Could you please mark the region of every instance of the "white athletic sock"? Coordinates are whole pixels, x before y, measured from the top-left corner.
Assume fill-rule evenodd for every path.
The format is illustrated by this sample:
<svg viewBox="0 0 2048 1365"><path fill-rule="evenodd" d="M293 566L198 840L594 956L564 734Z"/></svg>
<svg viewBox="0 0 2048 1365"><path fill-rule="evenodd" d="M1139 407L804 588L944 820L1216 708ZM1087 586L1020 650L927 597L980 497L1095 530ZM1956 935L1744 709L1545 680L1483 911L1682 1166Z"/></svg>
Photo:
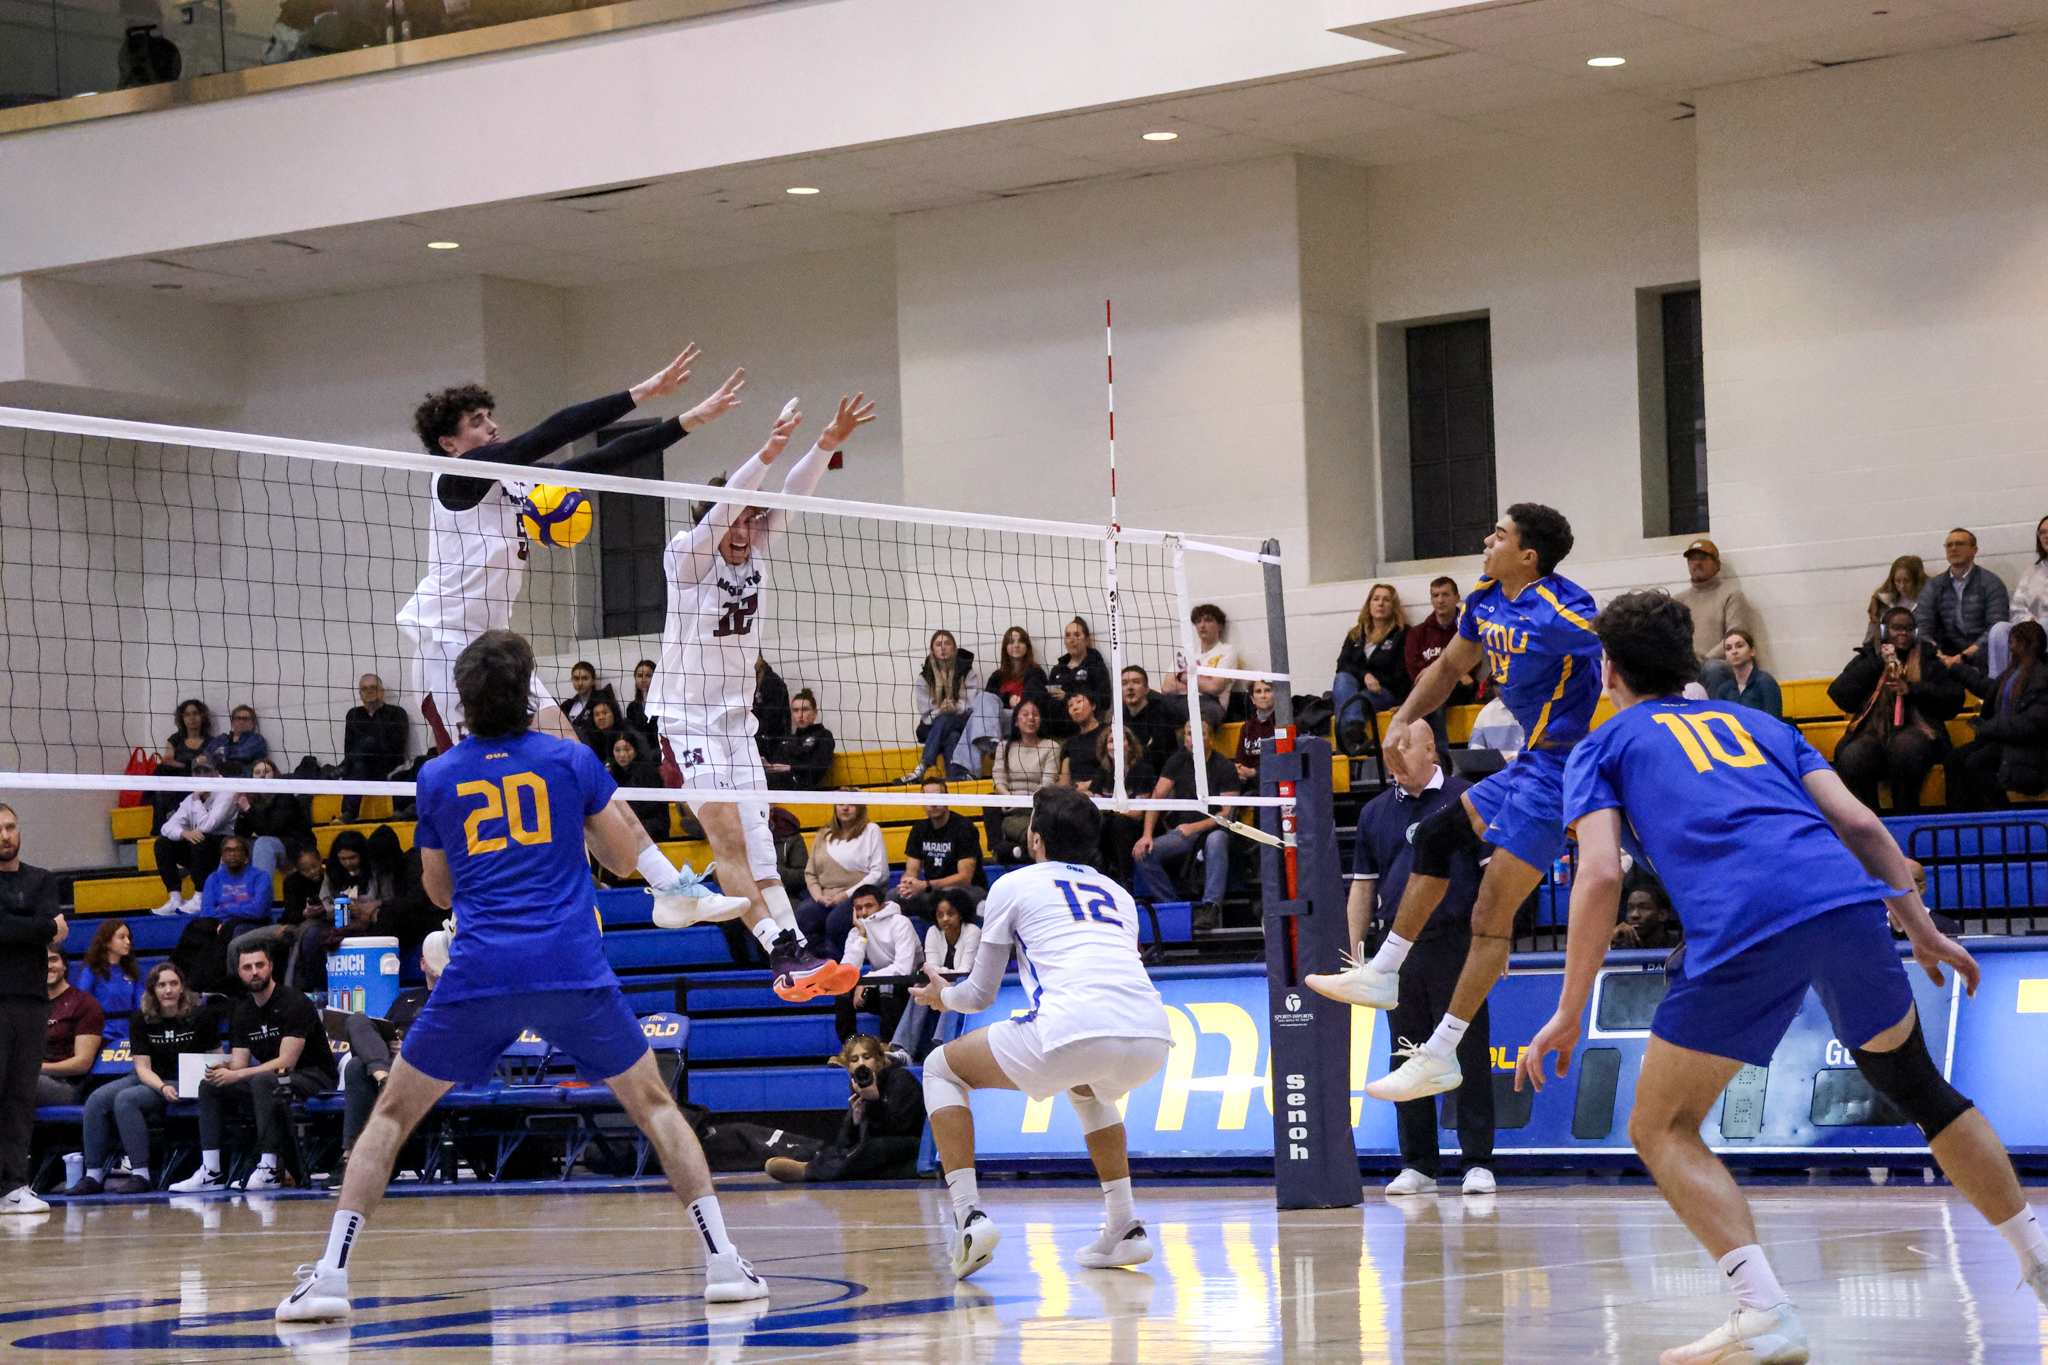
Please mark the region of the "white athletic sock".
<svg viewBox="0 0 2048 1365"><path fill-rule="evenodd" d="M688 1204L688 1210L707 1247L707 1252L714 1254L729 1253L734 1249L725 1227L717 1197L711 1194Z"/></svg>
<svg viewBox="0 0 2048 1365"><path fill-rule="evenodd" d="M761 944L764 950L772 953L775 943L781 932L781 927L771 918L765 918L751 927L751 931Z"/></svg>
<svg viewBox="0 0 2048 1365"><path fill-rule="evenodd" d="M945 1179L949 1189L957 1221L963 1220L969 1211L979 1205L977 1174L975 1168L971 1166L946 1173Z"/></svg>
<svg viewBox="0 0 2048 1365"><path fill-rule="evenodd" d="M2023 1273L2031 1274L2036 1267L2048 1262L2048 1235L2037 1220L2033 1209L2028 1205L2015 1217L1996 1226L1997 1231L2005 1237L2021 1261Z"/></svg>
<svg viewBox="0 0 2048 1365"><path fill-rule="evenodd" d="M103 1180L106 1175L107 1168L86 1168L83 1173L85 1177L96 1181Z"/></svg>
<svg viewBox="0 0 2048 1365"><path fill-rule="evenodd" d="M1447 1013L1443 1016L1432 1035L1425 1045L1425 1049L1437 1058L1448 1058L1454 1056L1469 1026L1469 1021L1461 1020Z"/></svg>
<svg viewBox="0 0 2048 1365"><path fill-rule="evenodd" d="M274 1153L265 1153L260 1156L258 1164L258 1169L276 1169L278 1162L278 1155Z"/></svg>
<svg viewBox="0 0 2048 1365"><path fill-rule="evenodd" d="M1127 1176L1118 1180L1102 1182L1101 1187L1104 1194L1107 1226L1114 1229L1136 1219L1131 1179Z"/></svg>
<svg viewBox="0 0 2048 1365"><path fill-rule="evenodd" d="M202 1154L202 1167L209 1173L217 1174L222 1170L221 1159L221 1153L219 1149L203 1149Z"/></svg>
<svg viewBox="0 0 2048 1365"><path fill-rule="evenodd" d="M639 854L636 863L636 869L650 887L664 887L672 884L678 879L679 871L658 846L651 845Z"/></svg>
<svg viewBox="0 0 2048 1365"><path fill-rule="evenodd" d="M322 1268L345 1272L352 1247L365 1221L363 1214L342 1210L334 1215L326 1249L319 1263Z"/></svg>
<svg viewBox="0 0 2048 1365"><path fill-rule="evenodd" d="M777 879L772 884L763 883L760 888L772 919L778 929L795 933L800 944L807 941L798 926L787 890Z"/></svg>
<svg viewBox="0 0 2048 1365"><path fill-rule="evenodd" d="M1787 1301L1787 1296L1775 1276L1761 1247L1753 1244L1737 1248L1721 1258L1718 1264L1724 1278L1734 1290L1741 1308L1763 1310L1772 1308Z"/></svg>
<svg viewBox="0 0 2048 1365"><path fill-rule="evenodd" d="M1413 946L1411 942L1394 933L1390 932L1369 964L1373 970L1386 974L1397 974Z"/></svg>

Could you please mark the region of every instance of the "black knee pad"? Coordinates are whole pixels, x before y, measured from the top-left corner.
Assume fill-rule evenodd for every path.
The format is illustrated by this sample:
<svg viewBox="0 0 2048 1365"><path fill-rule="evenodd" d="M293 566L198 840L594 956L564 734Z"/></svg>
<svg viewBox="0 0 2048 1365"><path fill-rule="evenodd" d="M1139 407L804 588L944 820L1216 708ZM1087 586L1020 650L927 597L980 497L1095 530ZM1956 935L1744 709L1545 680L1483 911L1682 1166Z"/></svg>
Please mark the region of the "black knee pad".
<svg viewBox="0 0 2048 1365"><path fill-rule="evenodd" d="M1943 1078L1931 1057L1917 1016L1912 1033L1902 1046L1890 1052L1879 1052L1851 1049L1852 1058L1868 1082L1919 1127L1930 1142L1974 1105Z"/></svg>
<svg viewBox="0 0 2048 1365"><path fill-rule="evenodd" d="M1415 852L1412 870L1414 874L1440 879L1449 879L1453 859L1459 853L1469 851L1476 856L1485 846L1484 840L1471 827L1471 817L1461 800L1447 805L1423 821L1414 829L1411 841Z"/></svg>

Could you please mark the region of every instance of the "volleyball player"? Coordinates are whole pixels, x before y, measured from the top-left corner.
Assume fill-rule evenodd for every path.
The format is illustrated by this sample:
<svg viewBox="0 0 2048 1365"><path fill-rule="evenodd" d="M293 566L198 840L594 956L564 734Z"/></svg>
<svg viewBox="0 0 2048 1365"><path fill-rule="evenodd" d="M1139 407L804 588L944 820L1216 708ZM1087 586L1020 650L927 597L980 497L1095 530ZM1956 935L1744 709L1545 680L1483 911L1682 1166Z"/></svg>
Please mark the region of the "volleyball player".
<svg viewBox="0 0 2048 1365"><path fill-rule="evenodd" d="M1406 1059L1399 1068L1367 1086L1367 1094L1394 1102L1418 1099L1456 1088L1463 1078L1456 1050L1493 985L1506 972L1514 915L1567 846L1562 817L1563 772L1571 748L1587 735L1599 695L1600 644L1590 624L1596 608L1588 592L1554 572L1574 543L1566 517L1539 503L1509 506L1485 541L1484 575L1465 600L1456 635L1417 682L1391 722L1385 742L1390 751L1435 743L1424 719L1446 703L1453 689L1482 662L1488 663L1502 699L1525 731L1524 747L1512 762L1424 821L1413 831L1414 865L1389 935L1370 962L1352 961L1344 972L1306 976L1309 986L1332 999L1391 1011L1397 1003L1399 969L1448 888L1453 861L1462 852L1488 858L1471 919L1471 946L1447 1011L1427 1041L1398 1050Z"/></svg>
<svg viewBox="0 0 2048 1365"><path fill-rule="evenodd" d="M1035 864L998 879L983 906L981 942L967 979L949 986L927 962L926 982L912 989L912 999L935 1011L978 1012L993 1003L1014 949L1030 1012L967 1034L932 1051L923 1063L926 1106L954 1212L948 1230L953 1272L964 1278L989 1263L1001 1232L979 1205L970 1091L979 1088L1020 1090L1036 1101L1065 1091L1078 1119L1104 1192L1106 1219L1095 1240L1075 1254L1078 1263L1090 1269L1137 1265L1150 1259L1154 1251L1133 1205L1126 1139L1119 1102L1161 1070L1172 1042L1165 1008L1138 955L1136 904L1127 891L1091 866L1100 846L1102 815L1088 798L1072 787L1046 786L1034 794L1027 842Z"/></svg>
<svg viewBox="0 0 2048 1365"><path fill-rule="evenodd" d="M674 536L663 555L669 598L661 653L645 702L646 713L659 721L664 752L679 768L686 799L689 791L767 792L752 708L758 642L754 632L768 584L772 546L787 514L728 499L713 503L694 526ZM657 898L657 922L669 928L741 915L768 953L778 996L793 1002L850 990L859 970L811 952L799 929L779 871L765 797L740 801L691 801L711 846L721 890L748 903L730 908L722 900L675 895ZM812 449L787 473L781 492L808 496L853 430L875 419L874 405L860 395L844 400ZM802 420L802 414L785 409L761 450L729 478L728 493L756 491Z"/></svg>
<svg viewBox="0 0 2048 1365"><path fill-rule="evenodd" d="M1905 934L1915 959L1938 987L1948 966L1974 994L1980 971L1968 951L1938 931L1917 893L1910 865L1879 818L1852 796L1831 767L1796 729L1748 707L1683 699L1682 688L1697 675L1690 611L1659 590L1617 597L1594 624L1607 652L1602 678L1620 713L1574 751L1566 773L1564 807L1579 840L1564 985L1558 1012L1534 1037L1516 1073L1541 1088L1545 1055L1557 1051L1556 1074L1565 1075L1610 937L1621 883L1621 840L1624 820L1683 916L1687 941L1653 1021L1630 1116L1630 1140L1678 1215L1714 1256L1738 1304L1726 1323L1696 1342L1663 1352L1663 1365L1798 1365L1810 1358L1803 1327L1759 1244L1748 1201L1700 1135L1701 1125L1743 1064L1766 1066L1811 986L1865 1079L1921 1130L1949 1179L2013 1246L2027 1282L2048 1305L2048 1239L2026 1203L2006 1151L1985 1117L1949 1084L1930 1055L1886 916Z"/></svg>
<svg viewBox="0 0 2048 1365"><path fill-rule="evenodd" d="M707 1262L706 1300L718 1302L765 1298L769 1290L729 1241L700 1144L661 1080L655 1060L604 956L584 841L616 873L638 872L657 885L666 860L612 798L616 786L588 746L529 729L528 694L535 659L525 640L509 631L486 631L455 660L454 678L471 734L423 768L418 781L416 837L425 888L438 906L453 910L458 928L437 986L410 1029L348 1165L326 1251L317 1263L299 1268L297 1288L277 1306L280 1322L325 1321L349 1315L348 1269L355 1241L388 1182L395 1156L414 1127L454 1084L481 1084L507 1046L532 1028L589 1074L605 1077L614 1096L656 1148L664 1171L703 1243Z"/></svg>

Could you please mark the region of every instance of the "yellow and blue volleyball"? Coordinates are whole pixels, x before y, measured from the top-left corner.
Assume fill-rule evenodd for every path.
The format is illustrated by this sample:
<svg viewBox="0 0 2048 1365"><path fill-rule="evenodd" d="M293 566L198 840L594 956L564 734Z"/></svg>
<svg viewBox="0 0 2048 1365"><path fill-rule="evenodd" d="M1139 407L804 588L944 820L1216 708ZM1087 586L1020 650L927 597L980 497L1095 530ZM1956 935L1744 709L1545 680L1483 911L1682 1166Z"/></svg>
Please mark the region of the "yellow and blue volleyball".
<svg viewBox="0 0 2048 1365"><path fill-rule="evenodd" d="M578 489L555 486L542 486L534 489L520 503L521 524L530 539L555 547L569 547L579 544L589 533L593 519L593 509L587 496Z"/></svg>

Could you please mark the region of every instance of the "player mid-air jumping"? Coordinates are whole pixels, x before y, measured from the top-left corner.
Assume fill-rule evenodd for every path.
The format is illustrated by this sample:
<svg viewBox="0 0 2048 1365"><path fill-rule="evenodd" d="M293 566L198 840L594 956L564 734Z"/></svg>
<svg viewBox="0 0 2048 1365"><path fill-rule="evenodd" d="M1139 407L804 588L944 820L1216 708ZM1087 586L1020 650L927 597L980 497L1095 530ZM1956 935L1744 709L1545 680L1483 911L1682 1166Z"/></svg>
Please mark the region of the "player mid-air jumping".
<svg viewBox="0 0 2048 1365"><path fill-rule="evenodd" d="M1738 1304L1726 1323L1698 1341L1663 1352L1662 1365L1797 1365L1810 1359L1804 1328L1764 1254L1747 1200L1700 1135L1701 1126L1742 1065L1766 1066L1812 987L1865 1080L1920 1129L1948 1178L2013 1246L2026 1281L2048 1306L2048 1239L2024 1199L2007 1152L1989 1123L1943 1076L1928 1048L1889 924L1904 932L1916 960L1938 987L1946 965L1974 993L1980 972L1968 952L1937 929L1914 886L1911 866L1880 819L1851 794L1824 758L1792 727L1744 705L1684 700L1681 689L1697 675L1690 611L1659 591L1619 596L1594 623L1605 649L1604 686L1620 713L1574 750L1565 777L1564 809L1579 841L1563 990L1558 1011L1527 1047L1516 1074L1541 1089L1545 1055L1557 1051L1556 1075L1565 1076L1609 941L1622 880L1621 839L1626 824L1682 914L1687 938L1651 1027L1630 1116L1630 1139L1675 1211L1715 1258Z"/></svg>
<svg viewBox="0 0 2048 1365"><path fill-rule="evenodd" d="M502 1052L528 1028L545 1037L585 1073L601 1077L659 1154L661 1165L703 1243L707 1262L706 1300L718 1302L762 1298L769 1292L727 1236L702 1149L672 1098L604 954L584 842L615 873L639 870L653 886L675 875L635 821L611 800L617 786L588 746L530 730L527 698L535 659L524 638L493 630L474 640L455 660L454 679L471 732L457 747L427 763L417 780L417 834L425 890L438 906L453 910L457 925L449 961L404 1042L348 1164L326 1251L317 1263L299 1268L298 1285L276 1310L280 1322L329 1321L349 1314L348 1270L354 1243L389 1181L394 1159L413 1128L453 1085L485 1082Z"/></svg>
<svg viewBox="0 0 2048 1365"><path fill-rule="evenodd" d="M1595 603L1586 591L1553 571L1574 545L1568 520L1550 507L1522 502L1509 507L1485 542L1484 576L1465 600L1456 635L1419 679L1389 725L1388 749L1435 745L1426 717L1445 704L1456 685L1484 661L1526 738L1515 760L1421 823L1413 834L1414 865L1390 932L1371 962L1353 961L1343 972L1305 977L1312 989L1337 1000L1391 1011L1398 1001L1398 973L1410 949L1446 892L1455 855L1492 848L1471 917L1471 945L1448 1009L1427 1042L1404 1049L1404 1065L1366 1087L1376 1098L1404 1102L1456 1088L1463 1079L1456 1052L1470 1022L1507 966L1514 914L1567 846L1561 815L1563 773L1570 750L1587 735L1599 695L1599 642L1591 627Z"/></svg>
<svg viewBox="0 0 2048 1365"><path fill-rule="evenodd" d="M1101 845L1101 814L1087 797L1072 787L1044 786L1034 794L1028 838L1034 865L1002 876L985 901L979 948L967 979L949 986L927 962L925 983L913 989L912 999L936 1011L979 1012L994 1002L1014 947L1030 1013L981 1028L931 1051L924 1063L925 1104L954 1209L948 1236L953 1272L964 1278L988 1263L1000 1240L1000 1231L979 1205L970 1091L977 1088L1020 1090L1039 1101L1066 1091L1105 1193L1105 1221L1096 1239L1076 1253L1077 1263L1092 1268L1131 1266L1149 1260L1154 1251L1133 1206L1125 1128L1118 1102L1160 1070L1173 1043L1164 1004L1139 958L1136 906L1129 893L1091 865Z"/></svg>
<svg viewBox="0 0 2048 1365"><path fill-rule="evenodd" d="M673 537L664 554L669 603L660 657L646 700L646 712L659 721L664 750L678 766L684 791L767 792L752 706L759 638L754 633L767 590L773 544L788 514L729 499L714 503L695 525ZM813 953L804 941L780 875L766 800L700 800L690 802L711 846L721 889L748 904L733 908L718 900L664 897L657 901L657 923L671 928L741 915L769 955L778 995L793 1002L846 991L858 980L858 970ZM781 492L808 496L853 430L875 419L874 405L860 395L843 400L812 449L788 471ZM757 491L803 418L792 406L777 419L766 445L730 477L728 493Z"/></svg>

